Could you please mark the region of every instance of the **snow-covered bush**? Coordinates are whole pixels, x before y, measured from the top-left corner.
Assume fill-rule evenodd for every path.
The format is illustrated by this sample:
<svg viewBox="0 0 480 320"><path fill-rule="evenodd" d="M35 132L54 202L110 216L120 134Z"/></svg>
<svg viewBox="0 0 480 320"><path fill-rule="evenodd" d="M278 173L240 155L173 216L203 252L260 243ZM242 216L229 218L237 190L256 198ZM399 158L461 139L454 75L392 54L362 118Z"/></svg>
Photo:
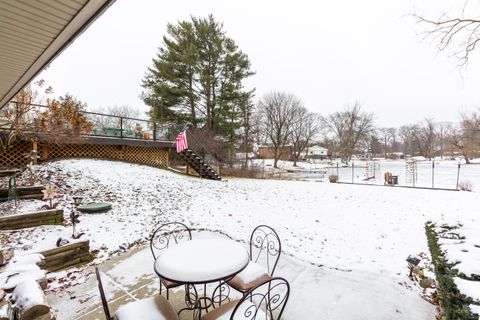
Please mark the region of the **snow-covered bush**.
<svg viewBox="0 0 480 320"><path fill-rule="evenodd" d="M437 289L438 290L437 295L439 299L441 308L441 318L447 320L479 320L470 310L469 307L473 302L471 298L464 295L460 292L455 283L454 278L458 273L452 269L452 265L446 260L445 255L440 246L438 241L439 235L436 230L436 225L428 221L425 227L428 243L435 269L435 274L438 286Z"/></svg>
<svg viewBox="0 0 480 320"><path fill-rule="evenodd" d="M468 181L460 181L458 185L459 189L463 191L467 191L471 192L473 188L472 189L472 185L471 182L467 180Z"/></svg>

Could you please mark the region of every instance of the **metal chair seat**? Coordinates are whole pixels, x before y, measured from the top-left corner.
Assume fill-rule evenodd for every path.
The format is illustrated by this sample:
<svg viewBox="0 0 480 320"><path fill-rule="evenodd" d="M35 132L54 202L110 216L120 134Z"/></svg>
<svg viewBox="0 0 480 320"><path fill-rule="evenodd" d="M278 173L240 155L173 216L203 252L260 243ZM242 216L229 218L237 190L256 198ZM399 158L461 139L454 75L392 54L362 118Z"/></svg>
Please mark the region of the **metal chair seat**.
<svg viewBox="0 0 480 320"><path fill-rule="evenodd" d="M281 242L279 237L275 230L269 226L265 225L258 225L253 231L250 238L250 252L249 254L250 262L246 269L227 283L232 287L243 294L260 283L272 279L281 253ZM243 275L250 274L245 278L250 278L250 280L245 281ZM257 272L257 276L252 276L252 271ZM250 268L254 268L256 270L247 270Z"/></svg>
<svg viewBox="0 0 480 320"><path fill-rule="evenodd" d="M162 278L161 281L164 286L168 289L180 286L181 284L182 286L182 284L175 282L167 280Z"/></svg>
<svg viewBox="0 0 480 320"><path fill-rule="evenodd" d="M229 302L218 307L209 312L200 319L202 320L230 320L232 316L233 311L239 302L241 300L235 300L230 302ZM245 317L241 317L246 313L244 312L250 308L254 308L254 304L248 301L247 301L239 307L237 311L239 316L235 317L234 320L249 319ZM257 314L258 319L267 319L265 313L260 309Z"/></svg>
<svg viewBox="0 0 480 320"><path fill-rule="evenodd" d="M228 283L230 286L243 293L257 286L262 283L271 279L272 277L268 274L268 270L260 266L254 262L250 261L246 268L232 279Z"/></svg>
<svg viewBox="0 0 480 320"><path fill-rule="evenodd" d="M128 303L119 307L113 318L111 317L107 299L106 298L101 279L100 273L97 266L95 268L96 276L104 313L107 320L179 320L178 316L175 310L167 300L163 296L159 295L143 299Z"/></svg>
<svg viewBox="0 0 480 320"><path fill-rule="evenodd" d="M229 302L218 307L209 312L200 318L199 313L194 313L194 320L280 320L289 297L290 293L290 285L286 279L278 277L274 277L257 285L257 286L247 291L241 299Z"/></svg>
<svg viewBox="0 0 480 320"><path fill-rule="evenodd" d="M177 320L179 319L175 310L170 304L163 296L157 295L157 296L148 298L130 303L127 304L120 307L115 314L114 319L117 320Z"/></svg>

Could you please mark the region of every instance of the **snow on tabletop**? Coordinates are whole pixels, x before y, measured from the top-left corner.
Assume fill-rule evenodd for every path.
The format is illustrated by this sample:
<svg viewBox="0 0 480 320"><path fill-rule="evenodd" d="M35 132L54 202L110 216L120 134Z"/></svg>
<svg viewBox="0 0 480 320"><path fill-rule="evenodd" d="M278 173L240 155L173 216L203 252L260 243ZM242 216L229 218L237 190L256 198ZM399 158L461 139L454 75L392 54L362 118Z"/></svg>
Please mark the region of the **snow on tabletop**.
<svg viewBox="0 0 480 320"><path fill-rule="evenodd" d="M454 282L457 287L461 293L472 298L473 299L477 302L480 303L480 281L474 281L462 279L455 276L454 281Z"/></svg>
<svg viewBox="0 0 480 320"><path fill-rule="evenodd" d="M244 283L248 283L252 282L266 274L268 274L268 270L262 266L261 266L256 263L250 261L245 269L243 270L238 274L237 275Z"/></svg>
<svg viewBox="0 0 480 320"><path fill-rule="evenodd" d="M164 277L172 280L176 280L184 282L199 282L223 278L238 271L248 263L248 255L244 246L232 240L226 239L200 239L183 242L177 245L171 246L160 253L155 263L156 270Z"/></svg>
<svg viewBox="0 0 480 320"><path fill-rule="evenodd" d="M19 283L16 287L12 294L12 300L15 301L15 305L21 305L24 309L28 309L36 305L43 305L45 302L45 297L43 292L40 287L35 280L31 279L26 279Z"/></svg>

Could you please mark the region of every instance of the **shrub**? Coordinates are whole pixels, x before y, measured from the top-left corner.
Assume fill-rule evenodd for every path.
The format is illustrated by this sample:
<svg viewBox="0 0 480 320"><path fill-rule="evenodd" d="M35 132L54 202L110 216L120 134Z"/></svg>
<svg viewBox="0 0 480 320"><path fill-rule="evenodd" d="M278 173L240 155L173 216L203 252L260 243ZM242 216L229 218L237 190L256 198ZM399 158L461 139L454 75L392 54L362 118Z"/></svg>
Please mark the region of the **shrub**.
<svg viewBox="0 0 480 320"><path fill-rule="evenodd" d="M431 253L433 263L435 267L435 273L438 286L437 287L440 304L442 315L442 319L449 320L479 320L470 311L469 306L472 302L472 299L460 293L454 282L453 278L457 276L457 272L452 269L452 265L448 263L438 243L438 235L435 229L435 225L431 222L427 222L425 228L428 241L428 245Z"/></svg>
<svg viewBox="0 0 480 320"><path fill-rule="evenodd" d="M329 177L329 181L332 183L336 183L338 180L338 176L336 175L330 175Z"/></svg>
<svg viewBox="0 0 480 320"><path fill-rule="evenodd" d="M264 172L260 168L254 167L232 167L226 166L221 168L221 175L224 176L236 177L247 178L263 178L264 176Z"/></svg>

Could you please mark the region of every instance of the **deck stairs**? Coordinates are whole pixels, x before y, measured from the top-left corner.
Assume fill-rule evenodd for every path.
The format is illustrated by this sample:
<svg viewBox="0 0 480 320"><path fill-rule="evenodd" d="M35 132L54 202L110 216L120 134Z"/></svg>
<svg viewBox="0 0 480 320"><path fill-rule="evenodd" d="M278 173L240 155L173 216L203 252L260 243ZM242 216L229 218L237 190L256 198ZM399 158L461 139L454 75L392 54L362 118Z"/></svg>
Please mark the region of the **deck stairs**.
<svg viewBox="0 0 480 320"><path fill-rule="evenodd" d="M198 173L200 177L207 179L216 180L221 180L219 173L212 168L205 160L191 149L186 149L181 152L177 155L182 159L194 170Z"/></svg>

